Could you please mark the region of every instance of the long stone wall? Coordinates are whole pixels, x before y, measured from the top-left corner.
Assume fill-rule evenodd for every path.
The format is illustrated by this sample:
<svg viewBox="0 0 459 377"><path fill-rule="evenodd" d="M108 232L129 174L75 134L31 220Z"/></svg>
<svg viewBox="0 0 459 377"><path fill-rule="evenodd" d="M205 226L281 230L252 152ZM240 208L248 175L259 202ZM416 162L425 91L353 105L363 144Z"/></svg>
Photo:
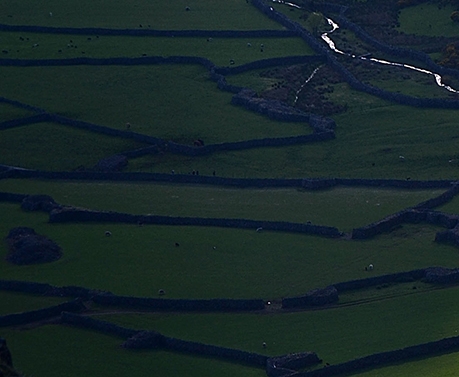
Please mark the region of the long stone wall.
<svg viewBox="0 0 459 377"><path fill-rule="evenodd" d="M169 141L165 147L166 150L171 153L192 156L199 156L211 154L217 152L249 149L265 147L274 147L304 144L319 142L330 140L335 138L335 134L332 130L305 135L286 137L272 138L254 139L236 142L228 142L197 147L180 144ZM151 148L146 149L151 152ZM139 151L136 152L138 155Z"/></svg>
<svg viewBox="0 0 459 377"><path fill-rule="evenodd" d="M51 119L50 115L45 113L34 115L27 117L21 118L0 122L0 130L2 130L33 124L41 122L50 121Z"/></svg>
<svg viewBox="0 0 459 377"><path fill-rule="evenodd" d="M368 239L380 234L388 232L392 230L403 223L414 223L425 222L434 225L451 228L455 227L459 221L459 215L449 214L439 212L420 209L407 209L391 215L381 220L360 228L353 229L352 234L352 239Z"/></svg>
<svg viewBox="0 0 459 377"><path fill-rule="evenodd" d="M201 37L206 38L210 37L221 38L259 38L263 37L284 38L289 38L295 35L290 30L249 30L245 31L229 30L160 30L143 28L141 29L119 29L97 28L83 28L61 27L52 27L29 25L16 25L0 24L0 31L41 33L52 34L94 35L119 36L144 36L167 37Z"/></svg>
<svg viewBox="0 0 459 377"><path fill-rule="evenodd" d="M80 299L76 299L65 303L42 309L13 314L6 315L0 316L0 327L13 326L25 324L44 320L49 319L53 317L59 316L63 311L76 312L83 311L85 307Z"/></svg>
<svg viewBox="0 0 459 377"><path fill-rule="evenodd" d="M448 180L411 181L391 179L364 179L320 178L297 178L287 179L265 178L234 178L214 176L183 174L145 173L131 172L133 173L113 172L66 172L33 170L14 168L9 173L10 178L21 178L26 179L35 178L59 180L101 180L124 181L146 181L180 183L200 184L237 187L251 187L258 188L281 187L291 187L315 190L330 188L339 186L354 187L374 187L416 189L443 188L449 189L454 181Z"/></svg>
<svg viewBox="0 0 459 377"><path fill-rule="evenodd" d="M194 354L199 356L212 357L255 366L265 368L269 356L244 351L189 341L168 337L156 332L150 331L133 330L116 325L106 321L103 321L70 313L62 313L61 319L61 323L100 332L111 335L128 338L123 346L129 349L155 349L159 348L171 351Z"/></svg>
<svg viewBox="0 0 459 377"><path fill-rule="evenodd" d="M73 326L87 329L103 333L107 335L115 336L125 338L125 339L133 336L139 332L139 330L135 330L119 326L110 322L96 319L88 316L84 316L65 311L61 313L60 323Z"/></svg>
<svg viewBox="0 0 459 377"><path fill-rule="evenodd" d="M49 221L51 223L84 222L93 222L143 224L158 224L167 225L190 226L224 227L255 230L259 228L267 230L282 231L299 233L316 235L331 238L337 238L343 235L336 227L321 226L312 224L297 223L278 221L263 221L243 219L215 218L183 217L164 216L154 215L135 215L122 213L94 211L67 207L51 211Z"/></svg>
<svg viewBox="0 0 459 377"><path fill-rule="evenodd" d="M323 368L307 372L297 374L296 377L326 377L344 374L353 374L368 369L376 368L415 359L429 357L449 352L457 352L459 349L459 337L444 338L440 340L408 347L396 350L374 354L364 357L352 360L344 363L326 366Z"/></svg>
<svg viewBox="0 0 459 377"><path fill-rule="evenodd" d="M180 299L152 298L144 298L124 296L118 296L110 294L101 294L93 297L93 301L98 304L106 306L112 306L123 307L133 309L138 309L159 311L202 312L216 312L221 311L225 312L240 311L248 311L263 310L265 306L263 299L210 299L206 300Z"/></svg>

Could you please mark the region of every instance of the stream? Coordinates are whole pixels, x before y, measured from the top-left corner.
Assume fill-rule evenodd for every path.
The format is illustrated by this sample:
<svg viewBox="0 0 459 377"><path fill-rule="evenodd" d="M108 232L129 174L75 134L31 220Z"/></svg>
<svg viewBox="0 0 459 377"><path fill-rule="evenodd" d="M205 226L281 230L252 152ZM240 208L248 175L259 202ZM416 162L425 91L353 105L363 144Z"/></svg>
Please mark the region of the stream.
<svg viewBox="0 0 459 377"><path fill-rule="evenodd" d="M331 34L335 31L339 29L339 25L332 20L333 19L325 18L332 29L328 31L321 34L321 39L328 45L330 49L336 53L348 56L354 58L372 62L383 65L389 65L404 68L433 76L437 85L451 92L455 93L459 93L459 91L454 89L447 85L442 82L442 78L440 74L424 69L413 66L406 64L378 59L368 56L369 54L358 56L353 54L349 54L342 51L338 49L333 41L329 36ZM298 9L302 9L299 5L281 0L272 0L273 2L282 4ZM312 77L309 77L306 82L302 86L300 91L307 82L309 82Z"/></svg>

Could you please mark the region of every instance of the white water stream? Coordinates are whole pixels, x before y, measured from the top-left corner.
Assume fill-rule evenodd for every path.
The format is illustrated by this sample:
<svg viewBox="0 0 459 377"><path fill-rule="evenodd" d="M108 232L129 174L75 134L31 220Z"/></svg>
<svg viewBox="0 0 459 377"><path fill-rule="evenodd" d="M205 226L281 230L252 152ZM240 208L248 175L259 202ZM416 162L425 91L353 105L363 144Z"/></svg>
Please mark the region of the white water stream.
<svg viewBox="0 0 459 377"><path fill-rule="evenodd" d="M322 34L321 38L329 47L333 51L340 54L350 56L350 57L368 61L384 65L390 65L404 68L412 70L433 76L437 85L451 92L455 93L459 93L459 91L443 83L441 75L437 73L428 70L405 64L396 62L392 62L384 60L373 58L366 56L357 56L353 54L348 54L338 49L333 41L328 35L339 29L339 25L332 20L327 17L327 22L333 29ZM273 2L287 5L294 8L301 9L299 5L281 0L272 0ZM298 98L298 94L307 82L309 82L312 77L316 71L313 72L313 73L301 87L297 94L295 101L296 102Z"/></svg>

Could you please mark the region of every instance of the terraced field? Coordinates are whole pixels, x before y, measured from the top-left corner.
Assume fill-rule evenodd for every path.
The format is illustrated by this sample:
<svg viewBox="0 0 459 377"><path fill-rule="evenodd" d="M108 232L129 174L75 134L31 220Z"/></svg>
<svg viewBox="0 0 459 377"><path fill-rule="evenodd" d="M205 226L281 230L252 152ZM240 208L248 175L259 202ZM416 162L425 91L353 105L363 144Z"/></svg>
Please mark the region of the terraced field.
<svg viewBox="0 0 459 377"><path fill-rule="evenodd" d="M48 1L46 6L33 1L3 1L0 5L0 235L4 240L14 227L29 227L59 244L63 257L51 263L16 265L6 260L11 251L7 240L0 242L0 336L7 340L15 369L27 376L174 376L398 376L454 376L458 373L459 331L457 324L459 267L458 258L459 235L457 126L459 70L444 68L430 57L441 56L441 43L450 43L459 33L449 16L454 6L438 7L436 2L401 8L392 0L274 2L265 0L189 1ZM369 57L410 65L446 78L451 91L428 74L380 65ZM323 37L330 29L327 17L340 27L328 35L341 53L333 51Z"/></svg>

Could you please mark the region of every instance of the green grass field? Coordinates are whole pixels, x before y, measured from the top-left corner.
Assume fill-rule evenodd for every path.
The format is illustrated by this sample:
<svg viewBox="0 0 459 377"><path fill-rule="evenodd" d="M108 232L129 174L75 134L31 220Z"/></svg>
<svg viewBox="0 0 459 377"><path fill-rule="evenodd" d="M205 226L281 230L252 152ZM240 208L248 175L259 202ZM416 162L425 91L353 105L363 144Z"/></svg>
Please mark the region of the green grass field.
<svg viewBox="0 0 459 377"><path fill-rule="evenodd" d="M4 239L12 227L27 226L59 243L64 256L54 263L18 267L6 262L7 244L0 241L0 275L2 279L41 282L59 286L74 285L126 295L158 298L158 289L165 289L167 298L259 298L276 303L264 313L133 313L128 310L90 305L86 314L132 328L155 330L172 337L270 355L314 350L324 362L333 363L457 335L458 285L439 288L420 281L387 285L341 294L339 304L330 309L287 312L277 309L281 299L339 282L435 266L458 268L458 248L433 241L437 232L445 229L425 224L405 224L369 240L330 239L298 234L226 228L89 223L51 224L46 213L21 211L19 203L0 202L0 238ZM191 65L121 66L11 67L0 65L0 95L75 119L125 131L128 121L132 131L189 145L199 138L207 144L308 134L313 132L307 123L278 122L231 104L232 93L220 91L204 67ZM125 171L190 174L195 169L202 175L242 178L301 178L312 177L442 179L457 180L459 164L457 110L414 108L394 104L349 88L347 84L338 81L324 97L347 108L346 112L330 116L336 121L336 138L327 142L216 153L196 158L162 153L130 159ZM16 179L0 179L0 192L50 195L61 204L100 210L128 213L288 221L333 226L346 233L443 193L445 189L411 190L353 187L342 187L316 192L293 189L242 189L197 185L184 185L135 182L95 182ZM108 376L265 377L265 370L209 358L159 351L130 352L120 347L123 339L56 324L37 323L1 329L0 336L7 340L16 368L27 376ZM113 1L1 1L0 24L176 30L283 30L282 26L269 19L244 0ZM225 67L234 59L235 66L266 58L314 54L300 38L169 38L0 32L2 59L33 59L85 57L199 56ZM34 169L72 171L79 167L92 168L101 158L146 146L126 139L107 136L46 122L0 131L0 163ZM400 11L401 32L423 35L456 36L456 27L449 18L452 8L437 9L436 4L426 3ZM352 376L373 377L445 377L458 375L457 352L366 371ZM34 296L0 291L0 315L42 308L62 302L69 298ZM371 81L383 88L421 97L449 96L423 78L400 80L398 74ZM250 87L260 93L274 83L255 70L227 78L229 83ZM0 103L0 122L28 116L33 113ZM304 26L303 11L272 3L273 7ZM459 200L455 199L436 210L458 214ZM348 33L348 43L361 43ZM371 272L364 269L371 263L376 267Z"/></svg>
<svg viewBox="0 0 459 377"><path fill-rule="evenodd" d="M436 4L427 2L416 6L407 7L401 10L399 18L400 25L399 29L404 33L431 36L442 36L455 37L459 35L459 25L453 22L450 17L451 13L456 9L452 6L447 6L439 8Z"/></svg>
<svg viewBox="0 0 459 377"><path fill-rule="evenodd" d="M149 183L77 182L51 182L44 180L31 180L25 185L23 180L0 181L0 191L28 194L49 194L59 203L98 210L109 210L126 213L183 216L242 218L261 220L288 221L302 223L308 221L319 224L337 227L341 230L346 231L377 221L393 213L441 194L444 190L421 190L417 191L361 188L339 188L323 191L313 192L294 189L236 189L206 186L153 184Z"/></svg>
<svg viewBox="0 0 459 377"><path fill-rule="evenodd" d="M1 3L0 14L0 23L19 25L35 25L55 27L95 27L123 29L139 29L143 28L177 30L214 30L244 30L283 29L279 25L263 16L253 7L244 1L236 0L225 1L195 0L189 3L184 0L166 3L158 1L137 0L128 3L122 0L116 0L109 3L102 1L95 2L88 0L81 1L73 0L63 3L58 0L47 1L46 5L32 1L20 2L12 0L7 0ZM191 11L185 10L188 5Z"/></svg>
<svg viewBox="0 0 459 377"><path fill-rule="evenodd" d="M60 298L54 297L41 297L28 294L19 293L2 291L0 295L2 302L6 302L9 304L0 306L0 315L4 315L12 313L17 313L25 311L37 310L40 309L59 304L68 300Z"/></svg>
<svg viewBox="0 0 459 377"><path fill-rule="evenodd" d="M165 289L171 298L214 298L218 297L271 299L302 294L311 289L343 281L368 277L364 267L371 263L378 267L373 273L379 275L438 265L453 267L457 265L457 250L451 246L433 243L437 229L429 226L406 225L394 232L366 241L333 240L311 236L271 232L258 233L254 230L169 226L144 226L116 224L49 224L45 214L37 213L27 214L21 211L17 205L1 204L2 212L10 220L0 226L1 233L6 234L13 226L28 226L54 240L62 247L65 256L55 263L20 267L10 265L5 261L0 261L0 270L4 279L46 282L55 285L78 285L96 289L108 290L120 295L155 296L159 289ZM104 232L108 229L114 234L109 238L105 237ZM1 246L2 254L6 255L6 246ZM177 241L181 247L173 246Z"/></svg>
<svg viewBox="0 0 459 377"><path fill-rule="evenodd" d="M209 80L207 71L203 67L175 65L171 66L146 66L124 67L120 66L76 67L0 68L0 77L5 88L4 96L46 108L48 111L118 129L125 129L126 122L130 123L133 131L191 145L196 138L202 138L207 144L228 141L237 141L255 138L289 136L310 133L310 128L304 123L279 123L230 104L231 94L219 90L214 82ZM93 98L104 98L104 106L98 101ZM38 92L47 93L37 97ZM22 75L16 75L19 69Z"/></svg>
<svg viewBox="0 0 459 377"><path fill-rule="evenodd" d="M8 53L4 58L25 59L63 59L84 57L93 58L127 57L154 56L194 56L205 57L218 66L228 66L231 58L236 66L258 60L291 55L310 55L314 53L307 44L299 38L214 38L210 41L203 37L199 38L173 37L149 37L73 35L13 32L5 32L0 35L2 46ZM262 53L260 49L261 43L265 46ZM253 45L248 48L247 43ZM39 45L34 48L35 43Z"/></svg>
<svg viewBox="0 0 459 377"><path fill-rule="evenodd" d="M32 169L71 171L82 166L89 168L93 167L102 158L122 152L144 147L146 145L124 139L92 133L62 125L50 123L38 123L36 124L23 126L3 131L0 141L0 147L2 151L2 163L9 165Z"/></svg>

